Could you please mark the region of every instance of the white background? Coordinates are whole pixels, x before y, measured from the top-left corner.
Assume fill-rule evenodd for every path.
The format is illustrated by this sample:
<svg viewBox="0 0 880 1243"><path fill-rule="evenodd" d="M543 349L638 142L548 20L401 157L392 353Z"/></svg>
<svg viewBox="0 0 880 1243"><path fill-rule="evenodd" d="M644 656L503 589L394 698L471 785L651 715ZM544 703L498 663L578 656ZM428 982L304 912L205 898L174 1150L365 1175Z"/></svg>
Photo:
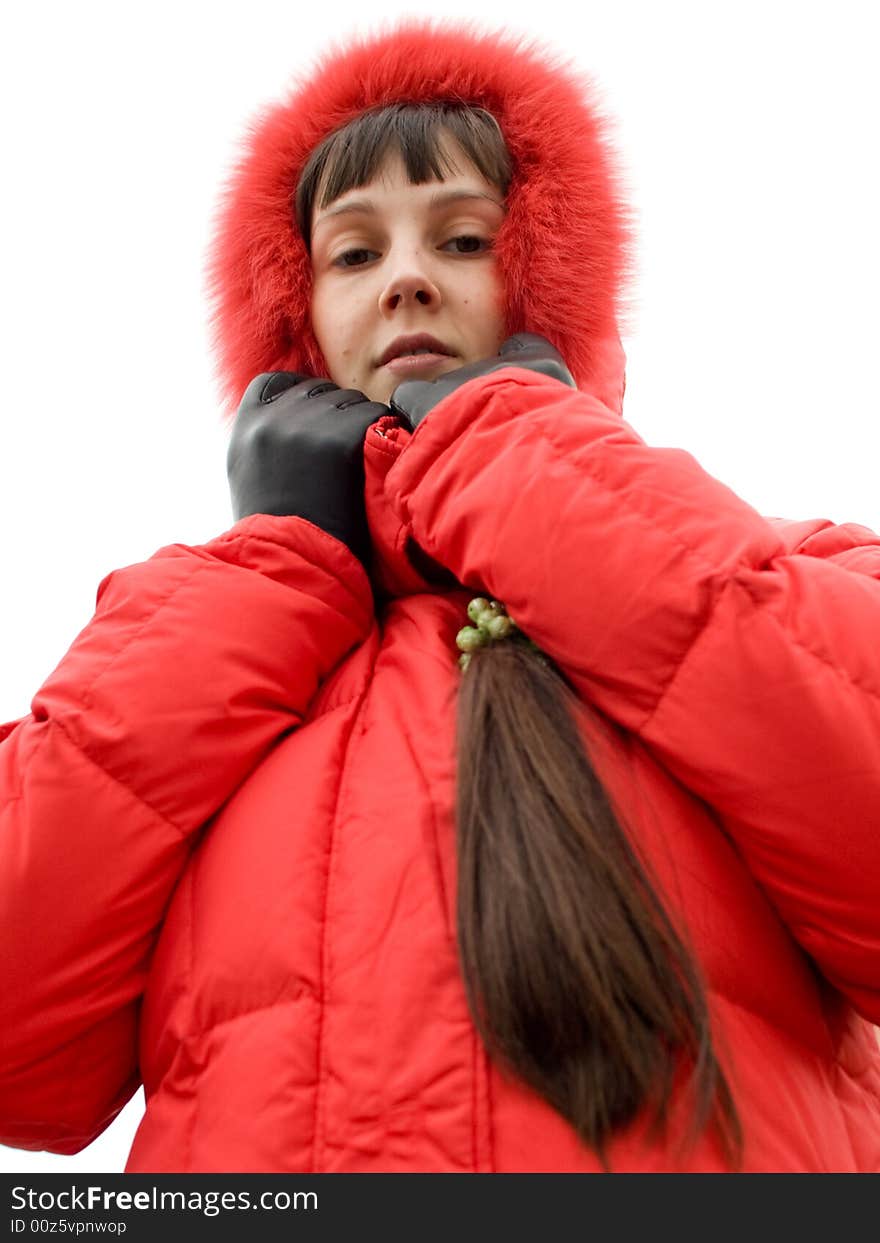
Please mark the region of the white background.
<svg viewBox="0 0 880 1243"><path fill-rule="evenodd" d="M144 559L165 543L201 543L231 525L224 466L226 443L208 351L201 272L217 191L246 121L261 104L274 100L330 39L374 29L412 6L293 2L105 4L19 4L5 16L0 63L4 186L0 207L3 418L0 446L0 513L4 542L0 721L26 714L31 697L92 613L97 582L113 567ZM604 0L583 4L467 1L441 11L537 38L593 75L610 117L640 228L637 300L628 337L626 418L649 443L685 449L765 515L855 521L880 530L878 357L880 264L877 118L880 114L873 3L740 2L734 5L676 0ZM0 1171L120 1171L144 1104L140 1092L108 1131L85 1152L68 1159L0 1148Z"/></svg>

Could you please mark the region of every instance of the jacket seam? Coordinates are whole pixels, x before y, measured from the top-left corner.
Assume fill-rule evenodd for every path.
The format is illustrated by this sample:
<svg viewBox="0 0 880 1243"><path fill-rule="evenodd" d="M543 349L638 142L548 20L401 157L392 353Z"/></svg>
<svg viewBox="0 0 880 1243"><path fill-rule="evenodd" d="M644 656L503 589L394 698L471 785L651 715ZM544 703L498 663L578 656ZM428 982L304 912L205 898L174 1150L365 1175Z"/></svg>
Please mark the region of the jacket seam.
<svg viewBox="0 0 880 1243"><path fill-rule="evenodd" d="M323 569L333 577L343 582L341 578L331 570L308 555L298 546L298 541L286 541L256 532L228 532L210 541L211 544L239 544L243 547L251 543L264 544L297 554L316 568ZM329 542L334 549L347 547L342 541L308 520L298 515L289 515L299 523L303 523L308 529L317 531L323 542ZM245 566L241 568L253 569L255 567ZM353 554L349 554L356 560Z"/></svg>
<svg viewBox="0 0 880 1243"><path fill-rule="evenodd" d="M440 849L436 816L430 786L418 758L418 753L408 732L404 731L403 736L413 764L414 771L418 773L426 804L430 812L431 845L443 916L444 931L456 950L454 930L450 927L448 917L448 897L443 871L443 861ZM478 1172L481 1166L480 1121L480 1103L479 1080L481 1068L482 1043L476 1030L472 1025L470 1065L470 1117L471 1169ZM487 1132L487 1144L490 1139Z"/></svg>
<svg viewBox="0 0 880 1243"><path fill-rule="evenodd" d="M323 1075L322 1060L324 1055L325 1033L325 1018L328 1005L327 988L327 978L329 974L329 927L328 910L333 869L335 860L336 836L340 805L349 764L352 743L359 726L360 710L353 715L352 723L344 743L344 756L339 776L330 824L323 898L322 902L321 939L319 962L318 1013L316 1043L315 1095L312 1132L311 1173L317 1172L319 1146L324 1142L320 1131L323 1114ZM361 693L361 702L365 699L368 687L366 685Z"/></svg>
<svg viewBox="0 0 880 1243"><path fill-rule="evenodd" d="M143 619L135 631L129 635L83 689L82 695L87 707L94 707L92 696L95 687L113 667L120 658L151 624L185 585L191 583L198 574L205 568L204 564L197 564L187 576L173 583L169 589Z"/></svg>
<svg viewBox="0 0 880 1243"><path fill-rule="evenodd" d="M218 537L212 543L228 542L230 544L239 544L244 551L244 545L250 543L262 543L299 556L313 568L326 574L345 590L346 594L361 603L361 593L355 590L344 577L328 567L326 563L308 554L295 543L289 543L261 534L237 533L233 535L228 534ZM338 549L344 549L361 570L369 583L369 577L364 567L343 541L325 531L320 527L306 519L294 516L320 537L319 542L327 543L338 556ZM240 568L262 573L251 566L239 565ZM290 586L281 579L271 579L285 586Z"/></svg>
<svg viewBox="0 0 880 1243"><path fill-rule="evenodd" d="M301 723L293 728L300 729L313 722L321 720L332 713L342 709L348 708L362 697L366 690L372 675L368 672L367 676L363 679L364 683L359 689L351 693L343 700L336 701L323 707L313 715L308 715L302 719Z"/></svg>
<svg viewBox="0 0 880 1243"><path fill-rule="evenodd" d="M148 811L151 815L170 828L184 841L188 841L189 834L137 792L126 782L111 772L91 754L87 748L76 740L59 718L50 716L47 723L59 730L75 749L82 756L110 780L124 790L127 794Z"/></svg>
<svg viewBox="0 0 880 1243"><path fill-rule="evenodd" d="M190 587L198 576L213 566L230 565L247 573L256 573L270 582L274 582L287 590L298 590L280 579L273 578L250 566L226 562L213 557L208 560L199 559L188 574L174 583L170 589L155 605L138 627L114 653L83 690L83 698L89 707L93 706L92 695L96 686L109 672L128 649L154 621L184 587ZM262 542L300 556L308 565L331 578L359 608L365 611L367 630L373 609L345 580L328 569L326 565L283 543L256 535L247 536L237 535L234 539ZM353 623L359 632L363 629L361 621L346 610L334 608L324 596L320 596L321 603Z"/></svg>
<svg viewBox="0 0 880 1243"><path fill-rule="evenodd" d="M832 661L829 656L807 644L801 637L785 627L776 615L771 610L764 613L798 648L810 655L830 669L836 675L842 675L846 681L856 689L865 692L880 702L880 688L870 685L854 675L845 667ZM748 584L742 580L733 579L743 587L747 594L752 595ZM760 607L760 601L754 601L756 607Z"/></svg>
<svg viewBox="0 0 880 1243"><path fill-rule="evenodd" d="M24 779L21 764L16 764L13 773L13 777L18 783L15 791L7 796L5 800L5 808L11 808L13 803L25 801ZM41 730L39 736L35 742L29 759L24 767L28 770L37 763L37 758L45 746L48 735L48 730ZM43 724L44 722L32 716L29 720L38 726ZM24 718L17 724L20 726L28 722L28 718ZM54 723L53 719L46 718L45 723L50 724ZM10 738L13 732L5 736Z"/></svg>
<svg viewBox="0 0 880 1243"><path fill-rule="evenodd" d="M370 446L371 452L375 452L381 454L386 457L396 460L405 449L407 445L399 446L399 445L394 448L389 447L387 439L385 444L380 443L374 438L371 442Z"/></svg>
<svg viewBox="0 0 880 1243"><path fill-rule="evenodd" d="M434 866L436 873L442 907L444 930L451 943L455 945L455 933L448 920L448 895L442 867L443 858L440 848L436 813L432 796L433 791L419 760L417 750L408 731L404 729L402 733L413 764L414 771L418 773L419 779L426 805L430 813L431 841Z"/></svg>
<svg viewBox="0 0 880 1243"><path fill-rule="evenodd" d="M273 1001L245 1008L236 1014L225 1016L208 1023L204 1027L189 1030L182 1039L186 1043L203 1039L211 1035L223 1027L279 1007L298 1004L303 998L314 997L313 990L302 984L295 994L277 998Z"/></svg>
<svg viewBox="0 0 880 1243"><path fill-rule="evenodd" d="M832 661L828 656L814 649L788 628L770 610L762 610L761 615L773 623L789 643L819 662L837 678L843 680L859 692L863 693L880 702L880 691L851 674L845 667ZM703 625L693 639L679 661L655 704L638 728L640 732L647 731L654 719L660 711L699 642L714 617L715 611L726 589L738 584L748 592L748 587L739 578L731 578L715 601ZM756 602L756 608L760 608L760 604Z"/></svg>

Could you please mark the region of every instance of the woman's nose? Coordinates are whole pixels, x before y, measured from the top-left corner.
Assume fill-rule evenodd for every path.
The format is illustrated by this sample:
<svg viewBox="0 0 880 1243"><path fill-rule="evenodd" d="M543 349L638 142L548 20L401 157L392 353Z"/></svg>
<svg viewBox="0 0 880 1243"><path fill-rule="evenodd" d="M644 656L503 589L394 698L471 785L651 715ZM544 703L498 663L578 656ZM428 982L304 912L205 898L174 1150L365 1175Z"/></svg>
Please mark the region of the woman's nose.
<svg viewBox="0 0 880 1243"><path fill-rule="evenodd" d="M411 262L406 269L398 269L389 279L380 296L380 309L385 315L408 305L438 306L441 300L440 291L424 269L417 262Z"/></svg>

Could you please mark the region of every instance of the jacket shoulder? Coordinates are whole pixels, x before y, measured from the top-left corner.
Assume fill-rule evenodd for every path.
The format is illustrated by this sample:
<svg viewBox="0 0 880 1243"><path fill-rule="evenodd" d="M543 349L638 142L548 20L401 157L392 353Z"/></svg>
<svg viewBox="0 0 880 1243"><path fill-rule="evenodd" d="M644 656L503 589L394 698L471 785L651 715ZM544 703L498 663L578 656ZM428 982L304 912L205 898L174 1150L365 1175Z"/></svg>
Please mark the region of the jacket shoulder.
<svg viewBox="0 0 880 1243"><path fill-rule="evenodd" d="M767 521L783 542L785 554L801 554L832 561L848 569L880 579L880 535L867 527L856 523L835 524L827 519L791 520L771 516Z"/></svg>

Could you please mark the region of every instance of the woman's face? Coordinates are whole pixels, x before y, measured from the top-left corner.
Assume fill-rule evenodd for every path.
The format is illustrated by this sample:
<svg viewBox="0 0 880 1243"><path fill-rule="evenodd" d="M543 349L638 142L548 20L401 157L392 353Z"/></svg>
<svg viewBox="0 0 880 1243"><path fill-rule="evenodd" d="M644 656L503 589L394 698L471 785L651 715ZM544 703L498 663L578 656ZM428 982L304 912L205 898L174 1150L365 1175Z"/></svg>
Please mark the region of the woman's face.
<svg viewBox="0 0 880 1243"><path fill-rule="evenodd" d="M359 389L372 400L387 403L394 388L406 378L431 378L496 354L505 337L501 278L491 245L505 215L501 192L481 175L455 141L449 138L448 149L459 171L443 180L411 185L399 154L390 155L371 184L345 193L324 209L315 209L311 236L313 280L311 323L333 380L339 387ZM398 338L427 334L441 347L442 356L411 357L418 343L402 343L397 363L385 360Z"/></svg>

